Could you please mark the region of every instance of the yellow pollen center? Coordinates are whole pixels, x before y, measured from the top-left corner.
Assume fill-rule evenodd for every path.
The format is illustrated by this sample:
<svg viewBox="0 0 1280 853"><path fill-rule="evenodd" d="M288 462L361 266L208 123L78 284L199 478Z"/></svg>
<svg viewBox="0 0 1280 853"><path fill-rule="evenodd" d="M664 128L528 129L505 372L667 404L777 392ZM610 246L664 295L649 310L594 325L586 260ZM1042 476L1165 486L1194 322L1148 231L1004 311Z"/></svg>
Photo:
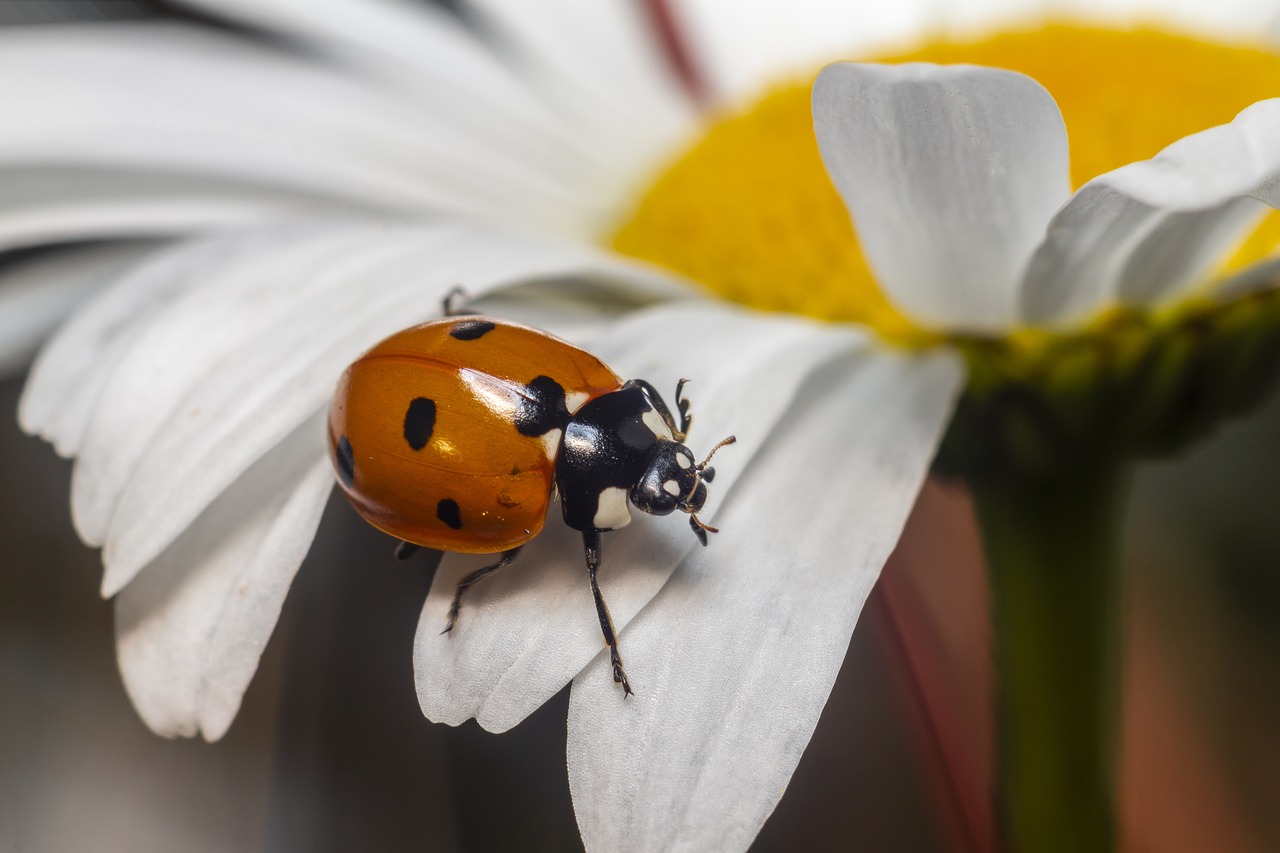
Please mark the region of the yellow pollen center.
<svg viewBox="0 0 1280 853"><path fill-rule="evenodd" d="M722 296L760 308L869 324L891 341L920 344L930 339L888 301L865 263L845 207L829 181L813 137L809 78L774 90L745 112L713 122L701 140L659 177L612 240L617 252L656 263L690 278ZM910 52L876 58L884 62L970 63L1018 70L1040 81L1058 101L1068 130L1073 185L1132 161L1146 159L1179 138L1231 120L1244 106L1280 94L1280 56L1257 48L1213 44L1153 30L1116 31L1078 26L1049 25L968 42L936 41ZM1280 240L1280 225L1273 214L1227 264L1234 267L1268 253Z"/></svg>

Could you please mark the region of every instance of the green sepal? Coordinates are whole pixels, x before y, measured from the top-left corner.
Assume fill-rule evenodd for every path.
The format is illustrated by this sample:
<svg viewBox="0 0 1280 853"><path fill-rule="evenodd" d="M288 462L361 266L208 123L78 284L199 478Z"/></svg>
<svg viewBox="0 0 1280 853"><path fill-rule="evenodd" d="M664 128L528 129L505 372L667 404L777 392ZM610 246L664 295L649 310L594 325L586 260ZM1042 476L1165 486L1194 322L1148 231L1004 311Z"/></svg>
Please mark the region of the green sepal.
<svg viewBox="0 0 1280 853"><path fill-rule="evenodd" d="M1000 478L1050 475L1093 458L1139 458L1174 453L1259 403L1280 377L1280 293L1268 288L1231 301L1198 300L1159 314L1117 308L1087 326L1068 332L1028 330L1003 339L964 337L951 339L967 360L969 381L934 465L936 473Z"/></svg>

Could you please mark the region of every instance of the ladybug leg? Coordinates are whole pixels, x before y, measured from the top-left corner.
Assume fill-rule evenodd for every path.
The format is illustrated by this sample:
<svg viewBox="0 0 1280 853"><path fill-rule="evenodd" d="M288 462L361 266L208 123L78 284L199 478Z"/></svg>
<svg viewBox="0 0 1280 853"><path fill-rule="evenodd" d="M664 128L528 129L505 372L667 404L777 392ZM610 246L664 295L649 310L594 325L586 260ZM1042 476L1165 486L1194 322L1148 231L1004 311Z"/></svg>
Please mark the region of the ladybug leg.
<svg viewBox="0 0 1280 853"><path fill-rule="evenodd" d="M602 632L606 643L610 649L613 680L621 685L624 691L624 697L634 694L624 671L612 620L598 584L597 574L601 559L601 536L599 531L583 531L584 545L591 587Z"/></svg>
<svg viewBox="0 0 1280 853"><path fill-rule="evenodd" d="M692 416L689 411L690 407L690 401L683 396L683 389L689 380L685 378L681 378L677 384L674 400L681 417L681 424L680 428L681 436L680 441L684 440L690 430L692 423Z"/></svg>
<svg viewBox="0 0 1280 853"><path fill-rule="evenodd" d="M463 316L476 313L463 308L468 299L468 294L462 286L455 286L442 298L442 314L446 317Z"/></svg>
<svg viewBox="0 0 1280 853"><path fill-rule="evenodd" d="M403 561L408 559L419 550L421 546L407 541L400 541L396 547L394 554L397 560Z"/></svg>
<svg viewBox="0 0 1280 853"><path fill-rule="evenodd" d="M674 440L681 443L685 442L689 428L692 422L692 417L688 412L688 401L682 399L681 394L683 386L687 381L683 379L678 383L676 399L681 416L679 425L659 393L648 381L640 379L633 379L624 383L624 388L638 388L642 390L651 404L665 423L672 434Z"/></svg>
<svg viewBox="0 0 1280 853"><path fill-rule="evenodd" d="M448 613L447 624L441 634L449 634L456 625L459 615L462 597L468 588L495 571L511 563L521 550L522 546L504 552L497 562L474 571L464 577L458 584Z"/></svg>

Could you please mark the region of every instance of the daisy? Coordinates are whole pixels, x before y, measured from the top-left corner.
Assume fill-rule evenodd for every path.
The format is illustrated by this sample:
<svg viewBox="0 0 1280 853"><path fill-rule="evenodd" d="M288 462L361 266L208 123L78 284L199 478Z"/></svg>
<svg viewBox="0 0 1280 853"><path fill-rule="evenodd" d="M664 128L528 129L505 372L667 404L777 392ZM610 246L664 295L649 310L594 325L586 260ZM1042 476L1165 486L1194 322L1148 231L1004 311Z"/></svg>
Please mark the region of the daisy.
<svg viewBox="0 0 1280 853"><path fill-rule="evenodd" d="M477 560L447 555L425 604L414 652L419 700L428 719L508 730L571 681L568 768L579 824L588 849L746 848L778 800L814 727L864 603L961 400L942 461L970 471L1007 472L1069 455L1038 431L1029 450L1004 406L987 404L1015 386L1057 404L1088 397L1097 382L1048 370L1081 343L1093 368L1117 338L1135 358L1106 375L1143 379L1143 357L1169 358L1187 313L1159 313L1197 293L1199 324L1256 323L1257 306L1241 298L1270 284L1253 248L1220 265L1256 224L1280 174L1280 108L1269 100L1160 140L1173 144L1091 170L1073 195L1064 122L1054 99L1032 78L991 68L938 65L833 65L800 100L780 89L738 119L708 126L707 107L748 104L763 82L917 32L937 10L874 11L821 3L725 10L713 4L475 1L457 18L434 7L389 2L233 2L190 4L273 38L264 42L187 24L159 23L0 33L0 97L21 120L0 129L6 185L0 244L13 247L87 239L127 239L34 263L2 293L11 315L63 323L37 359L21 409L22 424L76 459L71 511L82 538L104 549L104 594L116 598L120 668L137 711L157 733L218 739L231 724L332 486L320 418L340 369L379 338L433 314L452 286L588 346L618 371L667 388L688 375L698 418L693 445L736 432L733 461L721 462L709 521L726 531L704 550L678 525L643 519L606 540L603 585L638 695L625 701L610 680L575 538L553 525L520 556L522 567L477 586L452 637L438 635L456 582ZM605 244L762 307L818 313L842 324L733 309L665 272L594 247ZM751 191L757 163L776 144L796 195ZM1158 415L1116 449L1128 454L1176 437ZM963 33L1006 11L958 6L948 24ZM1248 26L1248 11L1217 3L1198 24ZM815 128L826 172L789 119L798 107ZM1071 447L1116 433L1074 422ZM1169 395L1162 385L1130 410L1144 418ZM1266 56L1227 50L1273 75ZM5 354L13 360L38 336L30 332Z"/></svg>

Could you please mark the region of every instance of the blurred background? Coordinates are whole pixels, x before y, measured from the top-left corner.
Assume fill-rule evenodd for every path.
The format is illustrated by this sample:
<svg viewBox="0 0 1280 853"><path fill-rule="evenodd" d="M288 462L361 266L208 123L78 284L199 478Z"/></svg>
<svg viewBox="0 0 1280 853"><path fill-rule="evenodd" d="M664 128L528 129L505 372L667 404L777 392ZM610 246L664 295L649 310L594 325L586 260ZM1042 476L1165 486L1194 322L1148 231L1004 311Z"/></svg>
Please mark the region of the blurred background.
<svg viewBox="0 0 1280 853"><path fill-rule="evenodd" d="M333 500L236 723L220 743L168 741L152 735L133 713L115 667L112 605L99 598L100 562L72 533L67 500L71 466L40 441L21 434L13 420L22 379L0 381L0 824L1 852L72 851L579 850L564 762L566 691L507 735L435 725L421 717L413 691L411 642L433 567L429 559L396 563L388 540ZM1126 558L1130 619L1121 793L1125 848L1134 851L1265 851L1280 847L1280 528L1280 395L1272 394L1265 406L1180 458L1143 466L1130 508ZM990 658L982 560L967 498L956 486L932 481L864 614L835 690L797 773L753 850L985 851L994 849L990 810ZM53 26L62 21L176 14L164 4L139 0L0 0L0 25ZM22 260L0 253L0 266Z"/></svg>

